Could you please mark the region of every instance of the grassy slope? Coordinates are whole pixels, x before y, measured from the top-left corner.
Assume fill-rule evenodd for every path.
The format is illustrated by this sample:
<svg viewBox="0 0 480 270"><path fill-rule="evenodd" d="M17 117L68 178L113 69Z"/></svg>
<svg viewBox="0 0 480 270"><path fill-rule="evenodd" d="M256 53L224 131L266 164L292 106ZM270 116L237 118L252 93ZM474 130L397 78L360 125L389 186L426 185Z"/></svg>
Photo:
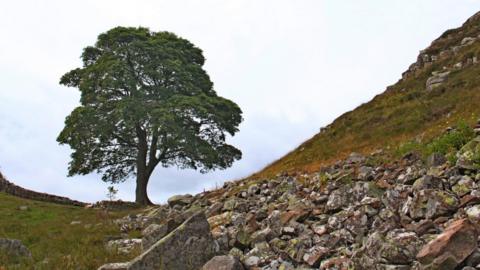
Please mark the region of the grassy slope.
<svg viewBox="0 0 480 270"><path fill-rule="evenodd" d="M441 71L443 67L452 67L454 64L475 56L480 60L480 40L473 44L461 49L458 53L444 58L422 68L416 75L400 81L395 84L369 102L360 106L354 110L346 113L338 118L322 132L317 134L294 150L253 176L253 178L268 177L283 171L313 171L324 165L343 157L352 152L368 152L377 149L382 149L392 153L401 143L414 139L420 139L424 142L437 135L446 127L462 119L471 124L480 116L480 64L472 65L451 73L446 83L430 92L425 90L426 81L433 71ZM480 33L480 15L475 15L460 28L447 31L428 48L424 52L430 55L438 55L442 50L459 45L464 37L477 37Z"/></svg>
<svg viewBox="0 0 480 270"><path fill-rule="evenodd" d="M119 236L120 232L117 225L112 224L112 220L127 215L126 211L110 212L108 217L99 214L100 210L91 209L40 202L23 199L0 193L0 238L20 239L31 251L34 258L33 262L16 265L10 259L10 265L6 262L7 258L0 256L0 268L13 269L96 269L104 263L116 261L123 261L130 258L109 253L104 249L104 241L106 236ZM19 206L28 206L29 210L25 211L19 210ZM81 221L82 225L69 225L73 221ZM88 228L87 224L92 226Z"/></svg>

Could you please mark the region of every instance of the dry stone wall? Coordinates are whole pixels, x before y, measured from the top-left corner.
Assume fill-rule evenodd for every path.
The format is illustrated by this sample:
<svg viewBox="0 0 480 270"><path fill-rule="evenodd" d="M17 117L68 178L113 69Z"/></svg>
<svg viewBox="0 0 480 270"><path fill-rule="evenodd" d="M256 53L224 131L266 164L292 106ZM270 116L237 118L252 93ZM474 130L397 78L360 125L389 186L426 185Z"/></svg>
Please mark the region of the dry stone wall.
<svg viewBox="0 0 480 270"><path fill-rule="evenodd" d="M85 206L86 204L82 202L69 199L69 198L53 195L45 193L36 192L31 190L26 189L16 185L5 179L5 178L0 172L0 192L4 192L11 195L27 199L49 202L60 204L79 206Z"/></svg>

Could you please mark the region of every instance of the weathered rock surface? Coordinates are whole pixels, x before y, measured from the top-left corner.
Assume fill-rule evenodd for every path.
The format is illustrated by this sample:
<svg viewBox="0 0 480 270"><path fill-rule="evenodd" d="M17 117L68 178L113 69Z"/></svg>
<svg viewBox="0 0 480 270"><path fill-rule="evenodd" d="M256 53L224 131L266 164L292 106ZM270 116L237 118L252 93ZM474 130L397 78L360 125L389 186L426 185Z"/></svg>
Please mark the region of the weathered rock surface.
<svg viewBox="0 0 480 270"><path fill-rule="evenodd" d="M24 246L20 240L0 238L0 253L3 255L10 257L19 257L30 258L32 257L31 253L28 249L28 248Z"/></svg>
<svg viewBox="0 0 480 270"><path fill-rule="evenodd" d="M128 254L132 252L132 251L136 249L140 249L140 248L142 244L142 240L140 239L120 239L116 240L112 240L107 243L106 248L111 252L116 252L122 254Z"/></svg>
<svg viewBox="0 0 480 270"><path fill-rule="evenodd" d="M457 221L452 224L441 234L422 248L422 250L418 253L417 258L424 266L424 269L454 269L468 257L477 247L477 242L478 234L477 229L473 223L467 219L463 219Z"/></svg>
<svg viewBox="0 0 480 270"><path fill-rule="evenodd" d="M244 268L241 262L236 258L232 256L216 256L209 261L203 266L201 270L244 270Z"/></svg>
<svg viewBox="0 0 480 270"><path fill-rule="evenodd" d="M427 91L430 91L439 86L446 81L447 78L450 73L450 71L447 71L443 72L434 72L430 78L429 77L426 83L426 87Z"/></svg>
<svg viewBox="0 0 480 270"><path fill-rule="evenodd" d="M172 207L177 206L175 205L183 206L187 205L191 203L193 199L193 196L189 194L185 194L187 195L176 195L169 198L168 201L169 206Z"/></svg>
<svg viewBox="0 0 480 270"><path fill-rule="evenodd" d="M216 254L216 246L212 237L207 220L203 212L199 212L188 219L177 228L152 246L142 254L130 262L125 264L118 264L119 268L113 268L112 264L99 269L116 269L139 270L174 269L197 270L199 269Z"/></svg>

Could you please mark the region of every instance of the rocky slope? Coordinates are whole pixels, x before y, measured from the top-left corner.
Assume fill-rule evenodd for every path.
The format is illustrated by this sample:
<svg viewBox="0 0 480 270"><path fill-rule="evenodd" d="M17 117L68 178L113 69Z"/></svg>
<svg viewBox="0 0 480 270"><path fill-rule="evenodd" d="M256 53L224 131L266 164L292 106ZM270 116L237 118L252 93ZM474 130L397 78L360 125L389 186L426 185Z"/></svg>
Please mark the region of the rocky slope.
<svg viewBox="0 0 480 270"><path fill-rule="evenodd" d="M213 257L211 246L215 247L215 254L225 256L216 258L204 265L203 270L220 269L260 269L265 270L298 269L385 269L393 270L414 269L480 269L480 246L478 241L480 217L480 129L476 129L478 136L466 144L456 153L457 159L456 164L449 164L441 154L434 154L425 162L412 152L396 162L384 162L382 152L378 151L366 156L354 153L347 158L312 174L283 175L255 182L228 182L219 190L195 195L181 195L170 198L167 205L160 206L143 215L129 216L117 221L124 231L143 230L142 244L146 255L168 239L180 234L175 228L194 213L204 212L211 230L199 236L198 231L186 235L191 244L201 239L210 243L192 254L204 263ZM170 245L170 260L185 249L185 240L182 244ZM165 269L161 268L118 268L110 265L101 269ZM195 267L182 266L181 269L198 269L198 262Z"/></svg>
<svg viewBox="0 0 480 270"><path fill-rule="evenodd" d="M446 31L427 48L421 51L416 62L411 65L399 81L371 100L352 111L345 113L328 126L322 128L319 133L282 158L255 175L256 178L271 177L284 171L298 171L313 172L325 165L346 157L352 152L367 153L379 148L392 152L401 144L414 139L425 143L437 136L448 126L462 118L474 125L475 116L480 115L480 76L480 65L478 65L480 58L480 14L476 13L459 28Z"/></svg>

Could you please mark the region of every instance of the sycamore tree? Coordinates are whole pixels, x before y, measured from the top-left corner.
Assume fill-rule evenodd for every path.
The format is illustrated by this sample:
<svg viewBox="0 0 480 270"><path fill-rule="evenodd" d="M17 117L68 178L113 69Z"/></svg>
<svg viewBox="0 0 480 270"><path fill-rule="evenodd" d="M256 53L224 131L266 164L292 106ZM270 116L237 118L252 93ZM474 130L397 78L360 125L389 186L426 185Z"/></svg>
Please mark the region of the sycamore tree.
<svg viewBox="0 0 480 270"><path fill-rule="evenodd" d="M159 165L163 167L176 166L183 169L198 169L202 173L212 170L229 168L234 161L241 158L241 151L226 143L226 137L235 135L242 120L242 111L235 103L216 94L209 76L202 67L205 61L201 50L188 41L169 32L153 32L146 28L135 28L117 27L99 35L96 45L85 47L81 56L83 67L74 69L62 76L60 84L78 89L81 93L80 105L66 118L64 128L56 140L61 144L68 144L73 151L69 165L69 176L94 172L101 173L103 181L114 183L121 182L136 176L136 202L144 205L152 203L147 194L147 186L154 169Z"/></svg>

